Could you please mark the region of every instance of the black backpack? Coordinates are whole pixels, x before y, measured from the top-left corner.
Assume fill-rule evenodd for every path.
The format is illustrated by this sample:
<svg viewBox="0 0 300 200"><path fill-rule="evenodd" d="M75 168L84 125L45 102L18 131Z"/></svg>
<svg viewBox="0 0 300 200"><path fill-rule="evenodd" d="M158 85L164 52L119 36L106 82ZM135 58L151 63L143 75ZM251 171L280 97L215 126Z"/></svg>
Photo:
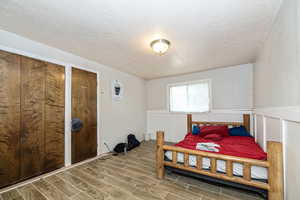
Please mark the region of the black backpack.
<svg viewBox="0 0 300 200"><path fill-rule="evenodd" d="M127 138L128 142L127 151L129 151L139 146L140 144L140 142L136 139L135 135L131 134L129 134Z"/></svg>
<svg viewBox="0 0 300 200"><path fill-rule="evenodd" d="M114 149L114 152L119 153L123 153L126 147L126 143L120 143L116 145Z"/></svg>

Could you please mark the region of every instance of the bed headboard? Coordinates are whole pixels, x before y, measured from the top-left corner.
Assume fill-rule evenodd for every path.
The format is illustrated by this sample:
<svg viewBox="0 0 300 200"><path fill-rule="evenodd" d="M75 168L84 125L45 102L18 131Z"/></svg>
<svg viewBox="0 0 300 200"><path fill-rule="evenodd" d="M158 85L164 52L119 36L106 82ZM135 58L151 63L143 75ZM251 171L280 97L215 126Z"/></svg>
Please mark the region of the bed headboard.
<svg viewBox="0 0 300 200"><path fill-rule="evenodd" d="M196 124L200 126L203 125L226 125L230 127L234 127L243 125L249 133L250 131L250 115L248 114L243 114L243 122L215 122L197 121L193 121L192 118L192 114L187 114L187 129L188 133L192 132L192 128L193 124Z"/></svg>

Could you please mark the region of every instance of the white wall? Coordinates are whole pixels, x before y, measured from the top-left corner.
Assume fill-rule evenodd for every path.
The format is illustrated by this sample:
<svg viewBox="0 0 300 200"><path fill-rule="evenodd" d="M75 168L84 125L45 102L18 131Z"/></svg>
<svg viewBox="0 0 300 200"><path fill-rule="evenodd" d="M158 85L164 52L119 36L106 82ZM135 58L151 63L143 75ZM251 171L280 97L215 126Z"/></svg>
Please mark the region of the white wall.
<svg viewBox="0 0 300 200"><path fill-rule="evenodd" d="M246 64L242 65L218 69L200 72L184 75L151 80L146 82L147 90L147 110L168 110L167 105L167 84L205 79L212 79L212 96L213 100L212 105L213 109L252 109L253 89L253 78L252 76L253 72L253 68L252 64Z"/></svg>
<svg viewBox="0 0 300 200"><path fill-rule="evenodd" d="M286 189L287 197L288 200L292 200L299 199L300 191L299 193L300 183L300 178L299 174L300 164L299 147L300 135L300 123L294 122L287 122L286 125L286 158L285 158L287 162L286 171L286 177L287 177L286 181L287 185Z"/></svg>
<svg viewBox="0 0 300 200"><path fill-rule="evenodd" d="M146 82L147 92L147 133L152 136L150 137L155 140L155 132L158 130L165 130L165 141L176 142L181 141L187 132L186 121L186 114L182 113L172 113L168 112L167 103L167 86L168 84L207 79L212 79L212 113L194 114L193 116L195 120L208 121L242 121L242 114L252 109L252 101L253 97L252 93L253 79L252 74L253 68L253 64L244 64L246 65L241 65L195 73L151 80Z"/></svg>
<svg viewBox="0 0 300 200"><path fill-rule="evenodd" d="M293 107L286 107L264 108L259 108L254 110L254 116L256 123L255 129L257 142L266 150L267 141L275 141L282 142L283 146L283 150L285 174L285 191L286 200L293 200L300 195L299 189L300 185L300 175L299 171L300 167L299 143L300 139L300 106Z"/></svg>
<svg viewBox="0 0 300 200"><path fill-rule="evenodd" d="M254 68L254 84L255 107L291 106L300 105L300 48L300 15L297 11L297 6L300 7L299 1L295 0L284 0L271 32L259 54Z"/></svg>
<svg viewBox="0 0 300 200"><path fill-rule="evenodd" d="M100 134L100 146L99 153L107 152L107 150L103 144L105 141L112 149L116 143L125 141L126 136L130 130L134 131L139 139L143 139L146 129L146 102L145 81L138 77L121 72L100 64L65 52L42 44L8 32L0 30L0 49L4 50L8 50L12 52L33 57L67 66L74 66L93 71L99 73L100 85L98 93L100 116L98 126L98 130ZM111 82L116 79L121 81L124 86L124 94L123 99L119 102L112 101L111 96ZM70 101L66 101L66 108L70 107ZM67 85L67 91L71 85Z"/></svg>
<svg viewBox="0 0 300 200"><path fill-rule="evenodd" d="M261 147L266 151L266 141L265 137L264 122L265 118L264 120L263 116L259 115L255 115L255 129L256 141L260 146Z"/></svg>
<svg viewBox="0 0 300 200"><path fill-rule="evenodd" d="M283 0L281 7L274 22L273 27L260 52L259 52L257 60L254 66L254 101L256 124L256 135L259 143L265 146L267 140L281 141L283 143L285 166L285 200L292 200L298 199L300 195L300 161L299 147L300 131L300 40L300 4L298 0Z"/></svg>

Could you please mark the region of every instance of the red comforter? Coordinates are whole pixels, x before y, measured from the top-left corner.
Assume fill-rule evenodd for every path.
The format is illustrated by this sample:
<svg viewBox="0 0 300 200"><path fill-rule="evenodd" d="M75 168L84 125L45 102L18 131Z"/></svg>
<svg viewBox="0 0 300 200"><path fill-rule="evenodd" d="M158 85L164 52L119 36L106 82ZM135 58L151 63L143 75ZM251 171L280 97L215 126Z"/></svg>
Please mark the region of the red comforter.
<svg viewBox="0 0 300 200"><path fill-rule="evenodd" d="M254 159L265 160L267 159L267 155L260 147L255 141L254 138L250 137L240 136L232 136L224 137L222 140L218 141L207 140L200 137L196 135L192 135L191 133L188 133L183 140L176 144L176 146L177 146L189 149L196 150L196 144L202 142L212 142L220 145L219 152L212 152L215 153L227 155Z"/></svg>

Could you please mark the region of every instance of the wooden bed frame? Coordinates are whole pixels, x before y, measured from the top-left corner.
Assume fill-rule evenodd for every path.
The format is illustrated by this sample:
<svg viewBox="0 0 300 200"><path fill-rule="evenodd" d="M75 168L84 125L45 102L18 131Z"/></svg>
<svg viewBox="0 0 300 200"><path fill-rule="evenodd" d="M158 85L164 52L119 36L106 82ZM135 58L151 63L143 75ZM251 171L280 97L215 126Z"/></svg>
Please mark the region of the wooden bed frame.
<svg viewBox="0 0 300 200"><path fill-rule="evenodd" d="M231 182L245 185L261 189L268 191L268 200L283 200L283 165L282 146L281 142L267 141L267 151L268 155L266 161L259 160L225 155L188 149L164 144L164 131L157 131L157 137L156 162L157 176L160 180L164 178L165 171L165 167L170 167L182 170ZM202 125L227 125L230 127L244 125L249 132L250 128L250 114L243 114L243 122L214 122L192 121L192 114L187 114L187 128L188 132L191 132L193 124ZM267 183L251 179L251 166L259 166L267 168L268 172L268 179ZM243 177L240 177L233 175L233 163L239 163L243 165ZM226 173L221 173L217 172L217 160L222 160L226 162ZM209 170L202 168L202 158L210 158L210 166L211 166ZM196 167L189 166L189 155L194 155L197 159ZM165 151L172 151L172 161L165 161ZM184 163L177 162L177 153L184 153Z"/></svg>

